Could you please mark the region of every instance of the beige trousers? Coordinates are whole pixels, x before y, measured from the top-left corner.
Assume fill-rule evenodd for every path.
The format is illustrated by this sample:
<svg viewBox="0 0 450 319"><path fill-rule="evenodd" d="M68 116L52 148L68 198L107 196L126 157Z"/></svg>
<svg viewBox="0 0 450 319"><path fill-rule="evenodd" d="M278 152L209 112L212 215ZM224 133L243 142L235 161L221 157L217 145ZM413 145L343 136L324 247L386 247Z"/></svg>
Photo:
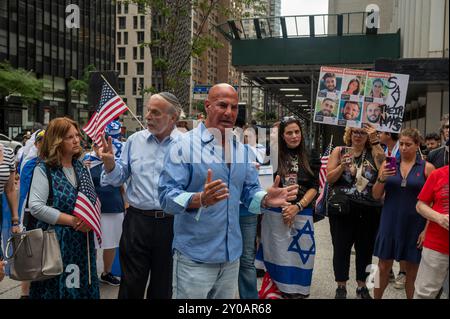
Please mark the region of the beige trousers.
<svg viewBox="0 0 450 319"><path fill-rule="evenodd" d="M424 247L415 283L415 288L414 299L434 299L443 285L447 277L448 281L449 261L449 256Z"/></svg>

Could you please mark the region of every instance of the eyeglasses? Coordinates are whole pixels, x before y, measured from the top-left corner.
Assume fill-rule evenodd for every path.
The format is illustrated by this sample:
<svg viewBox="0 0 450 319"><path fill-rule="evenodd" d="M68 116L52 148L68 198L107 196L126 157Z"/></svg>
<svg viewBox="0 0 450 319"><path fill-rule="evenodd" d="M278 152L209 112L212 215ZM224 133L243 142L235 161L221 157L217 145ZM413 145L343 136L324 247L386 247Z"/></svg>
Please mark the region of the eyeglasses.
<svg viewBox="0 0 450 319"><path fill-rule="evenodd" d="M367 134L367 132L365 131L355 131L357 130L351 132L353 133L351 134L361 136L366 136Z"/></svg>

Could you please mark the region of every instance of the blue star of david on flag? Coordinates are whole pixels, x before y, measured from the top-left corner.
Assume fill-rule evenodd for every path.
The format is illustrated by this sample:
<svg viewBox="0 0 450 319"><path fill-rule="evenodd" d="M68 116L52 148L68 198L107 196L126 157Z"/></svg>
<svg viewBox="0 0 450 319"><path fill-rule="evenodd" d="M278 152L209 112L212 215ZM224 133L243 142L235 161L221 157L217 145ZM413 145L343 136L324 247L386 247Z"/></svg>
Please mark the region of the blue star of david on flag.
<svg viewBox="0 0 450 319"><path fill-rule="evenodd" d="M293 228L297 231L297 233L293 238L288 248L288 252L289 251L295 252L299 254L300 258L304 264L307 263L308 260L311 255L315 255L315 247L314 232L311 226L310 221L307 221L304 225L302 229L297 229ZM302 248L300 244L300 239L302 235L310 237L312 241L312 245L311 246L308 250L302 249Z"/></svg>

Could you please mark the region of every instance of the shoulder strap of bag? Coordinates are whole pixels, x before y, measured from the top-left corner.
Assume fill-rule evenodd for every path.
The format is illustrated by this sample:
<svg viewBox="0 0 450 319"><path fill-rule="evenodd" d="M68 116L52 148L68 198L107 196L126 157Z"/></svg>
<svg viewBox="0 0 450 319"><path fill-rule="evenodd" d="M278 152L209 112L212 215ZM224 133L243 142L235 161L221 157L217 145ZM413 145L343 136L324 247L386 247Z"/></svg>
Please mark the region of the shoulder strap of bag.
<svg viewBox="0 0 450 319"><path fill-rule="evenodd" d="M52 183L51 168L47 165L49 164L45 163L46 177L47 175L49 190L49 195L47 201L47 206L53 206L53 190Z"/></svg>
<svg viewBox="0 0 450 319"><path fill-rule="evenodd" d="M33 172L31 176L30 183L26 199L25 209L28 209L29 207L29 199L31 188L32 183L34 175L34 169ZM35 168L37 167L36 165Z"/></svg>

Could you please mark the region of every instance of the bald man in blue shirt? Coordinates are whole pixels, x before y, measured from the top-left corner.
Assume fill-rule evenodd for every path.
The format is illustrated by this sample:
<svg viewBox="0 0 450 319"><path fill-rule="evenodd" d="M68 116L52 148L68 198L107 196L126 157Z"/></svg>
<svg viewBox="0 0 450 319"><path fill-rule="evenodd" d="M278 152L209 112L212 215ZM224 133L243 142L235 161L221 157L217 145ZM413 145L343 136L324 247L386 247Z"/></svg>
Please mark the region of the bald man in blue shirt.
<svg viewBox="0 0 450 319"><path fill-rule="evenodd" d="M212 87L205 102L206 120L193 130L185 134L172 144L165 158L159 182L159 198L163 210L175 214L173 252L173 298L180 299L227 299L236 297L238 279L239 261L242 251L242 240L239 223L239 205L241 201L251 213L259 214L262 207L280 207L288 204L289 200L295 199L299 185L293 185L287 188L270 187L266 192L261 187L258 180L258 174L254 164L256 160L255 155L249 148L238 141L232 131L238 114L238 95L235 89L227 84L219 84ZM278 176L273 185L280 185Z"/></svg>

